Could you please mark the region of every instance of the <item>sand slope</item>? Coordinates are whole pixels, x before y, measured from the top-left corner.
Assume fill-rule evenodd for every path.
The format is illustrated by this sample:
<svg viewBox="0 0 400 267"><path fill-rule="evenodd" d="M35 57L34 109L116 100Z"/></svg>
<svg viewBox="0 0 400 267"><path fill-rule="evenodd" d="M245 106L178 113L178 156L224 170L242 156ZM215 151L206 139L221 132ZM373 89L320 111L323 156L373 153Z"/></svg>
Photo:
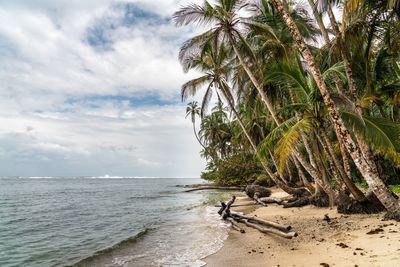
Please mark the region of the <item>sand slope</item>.
<svg viewBox="0 0 400 267"><path fill-rule="evenodd" d="M298 232L299 236L291 240L284 239L276 236L263 234L257 231L243 226L246 230L245 235L235 231L231 231L230 235L226 241L224 246L219 252L206 258L207 266L283 266L367 266L400 267L400 224L393 221L382 221L383 214L369 215L347 215L337 214L336 209L320 208L309 206L299 208L283 209L280 205L271 204L267 207L238 207L233 210L254 214L262 218L292 225L293 229ZM237 204L242 203L247 203L251 200L243 196L238 198ZM285 193L275 190L273 196L281 196ZM323 220L325 213L331 218L330 222ZM374 233L366 234L375 229L379 229Z"/></svg>

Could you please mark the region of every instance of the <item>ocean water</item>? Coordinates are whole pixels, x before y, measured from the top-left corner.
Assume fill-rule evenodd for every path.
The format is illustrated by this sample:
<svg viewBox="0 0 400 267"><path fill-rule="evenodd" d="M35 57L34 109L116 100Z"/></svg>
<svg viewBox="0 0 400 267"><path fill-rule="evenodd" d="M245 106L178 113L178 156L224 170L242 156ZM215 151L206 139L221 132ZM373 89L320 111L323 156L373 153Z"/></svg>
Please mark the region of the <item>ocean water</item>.
<svg viewBox="0 0 400 267"><path fill-rule="evenodd" d="M176 185L200 183L201 179L188 179L106 178L102 179L94 177L58 178L24 178L0 178L0 267L21 266L39 267L54 266L203 266L202 258L218 250L227 236L227 226L219 217L217 213L218 208L213 207L218 201L230 198L230 192L203 191L183 193L183 188Z"/></svg>

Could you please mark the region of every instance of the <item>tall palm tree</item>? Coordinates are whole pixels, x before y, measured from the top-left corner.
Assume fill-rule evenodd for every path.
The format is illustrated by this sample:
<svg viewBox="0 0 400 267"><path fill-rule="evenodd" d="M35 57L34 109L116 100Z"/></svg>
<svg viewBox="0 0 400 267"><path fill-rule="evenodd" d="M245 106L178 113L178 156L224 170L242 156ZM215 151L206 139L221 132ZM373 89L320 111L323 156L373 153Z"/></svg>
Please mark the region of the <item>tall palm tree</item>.
<svg viewBox="0 0 400 267"><path fill-rule="evenodd" d="M265 27L256 22L239 17L239 12L245 5L243 1L237 0L219 0L213 5L206 1L202 6L193 4L184 7L174 14L173 17L177 25L199 24L204 25L211 25L211 29L187 41L181 49L180 55L180 59L183 64L184 70L189 69L193 54L200 52L206 43L212 42L218 45L226 43L232 48L242 67L262 99L275 123L280 126L281 120L276 114L275 108L271 100L265 92L261 77L262 75L260 65L250 45L246 40L242 33L244 29L254 27L262 30L264 34L276 39L276 35L270 27ZM302 155L297 151L293 151L294 155L314 178L318 179L318 173L310 168Z"/></svg>
<svg viewBox="0 0 400 267"><path fill-rule="evenodd" d="M252 22L245 22L239 15L239 11L246 5L243 1L237 0L219 0L213 5L206 0L203 5L191 4L182 8L173 15L174 20L178 26L192 24L211 25L211 29L200 35L188 40L183 46L180 53L180 58L182 62L186 62L185 58L190 58L190 56L201 48L206 43L212 41L217 44L228 43L233 49L242 67L259 93L263 102L265 103L273 119L278 123L278 120L272 103L265 93L263 86L256 72L258 69L256 65L256 57L253 52L242 33L243 27L247 27ZM246 60L245 55L252 60ZM239 42L242 44L240 48Z"/></svg>
<svg viewBox="0 0 400 267"><path fill-rule="evenodd" d="M182 87L181 94L183 100L187 98L188 95L195 95L201 87L207 88L203 97L202 110L206 110L213 89L217 90L225 99L229 107L235 116L243 133L245 134L247 142L251 145L253 152L260 161L263 167L271 179L289 193L294 193L299 192L299 190L293 189L281 183L272 170L271 170L266 162L262 160L258 154L257 147L245 126L235 106L234 98L231 92L232 91L227 81L232 67L232 61L229 56L229 52L222 43L218 48L211 42L205 43L200 55L193 56L191 61L187 60L184 63L190 68L195 68L205 73L205 75L186 82ZM203 126L208 129L212 129L213 122L215 122L217 117L213 114L209 117L208 117ZM225 142L225 140L220 139L220 142ZM214 140L216 138L210 138Z"/></svg>
<svg viewBox="0 0 400 267"><path fill-rule="evenodd" d="M199 116L200 116L200 109L198 106L198 102L196 101L192 101L187 104L186 111L186 118L190 116L193 127L193 131L196 138L199 144L205 149L205 147L201 141L196 130L196 117Z"/></svg>
<svg viewBox="0 0 400 267"><path fill-rule="evenodd" d="M309 78L308 72L303 69L302 65L298 63L290 64L280 63L275 67L277 68L266 76L266 81L271 81L276 80L277 84L285 82L283 89L288 91L292 102L281 109L286 110L291 110L295 114L297 123L290 126L281 133L281 139L275 153L278 153L283 161L290 151L296 146L296 142L302 141L305 146L306 150L310 150L309 155L315 154L312 150L310 143L307 139L316 131L321 132L325 138L321 144L327 148L328 159L332 162L337 172L357 201L361 201L365 200L364 194L355 186L350 177L345 171L333 151L332 146L323 128L325 111L324 107L321 103L315 87L315 81ZM339 67L335 65L323 72L324 80L339 72ZM317 168L318 162L315 158L309 158L314 168ZM312 138L316 139L321 134L317 134ZM286 150L286 154L281 152ZM307 130L307 134L303 133Z"/></svg>
<svg viewBox="0 0 400 267"><path fill-rule="evenodd" d="M282 17L291 33L296 44L304 59L307 63L320 91L327 109L330 118L337 134L338 138L342 139L354 162L368 184L370 188L389 212L389 217L397 218L400 219L400 204L398 200L394 198L389 189L385 185L371 166L368 165L356 143L354 141L343 121L338 110L324 81L320 70L317 66L316 60L301 35L297 27L285 6L280 0L271 0L271 2Z"/></svg>

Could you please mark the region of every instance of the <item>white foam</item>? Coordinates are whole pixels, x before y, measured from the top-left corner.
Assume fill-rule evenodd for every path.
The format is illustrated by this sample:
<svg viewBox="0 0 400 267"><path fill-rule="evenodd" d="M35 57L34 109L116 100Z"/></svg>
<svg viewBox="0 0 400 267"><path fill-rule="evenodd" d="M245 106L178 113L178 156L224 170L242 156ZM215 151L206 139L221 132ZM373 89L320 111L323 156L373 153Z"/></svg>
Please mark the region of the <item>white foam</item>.
<svg viewBox="0 0 400 267"><path fill-rule="evenodd" d="M228 236L228 231L229 225L223 222L218 215L215 207L203 207L198 211L202 218L202 222L199 223L198 235L192 235L195 233L191 233L189 238L192 238L191 243L186 245L185 250L177 252L172 250L170 255L162 257L161 259L156 261L157 265L162 266L187 266L200 267L206 264L202 259L216 252L222 248L225 240ZM167 245L160 241L159 247L163 247ZM180 230L184 232L184 229Z"/></svg>
<svg viewBox="0 0 400 267"><path fill-rule="evenodd" d="M147 255L145 254L141 254L139 255L132 255L120 257L117 257L113 259L112 264L107 264L106 267L118 266L125 267L129 266L128 264L132 261L136 259L145 257Z"/></svg>

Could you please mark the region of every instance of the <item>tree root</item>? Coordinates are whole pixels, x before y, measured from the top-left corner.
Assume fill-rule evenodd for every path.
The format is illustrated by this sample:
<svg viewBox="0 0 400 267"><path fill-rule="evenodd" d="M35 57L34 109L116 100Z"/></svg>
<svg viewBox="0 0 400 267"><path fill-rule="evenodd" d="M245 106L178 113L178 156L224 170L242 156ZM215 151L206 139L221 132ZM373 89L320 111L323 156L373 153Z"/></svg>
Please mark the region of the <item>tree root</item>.
<svg viewBox="0 0 400 267"><path fill-rule="evenodd" d="M387 212L384 217L384 220L394 220L398 222L400 222L400 211L396 211L398 212Z"/></svg>
<svg viewBox="0 0 400 267"><path fill-rule="evenodd" d="M365 201L358 202L346 194L344 193L339 193L339 196L337 200L337 209L338 213L347 214L372 214L381 212L385 210L384 206L380 202L373 193L369 193L366 197Z"/></svg>
<svg viewBox="0 0 400 267"><path fill-rule="evenodd" d="M315 195L307 197L302 197L295 200L292 199L283 205L284 208L301 207L308 205L313 205L319 207L328 207L329 205L329 199L328 195L324 194L325 195L318 194L320 195Z"/></svg>

